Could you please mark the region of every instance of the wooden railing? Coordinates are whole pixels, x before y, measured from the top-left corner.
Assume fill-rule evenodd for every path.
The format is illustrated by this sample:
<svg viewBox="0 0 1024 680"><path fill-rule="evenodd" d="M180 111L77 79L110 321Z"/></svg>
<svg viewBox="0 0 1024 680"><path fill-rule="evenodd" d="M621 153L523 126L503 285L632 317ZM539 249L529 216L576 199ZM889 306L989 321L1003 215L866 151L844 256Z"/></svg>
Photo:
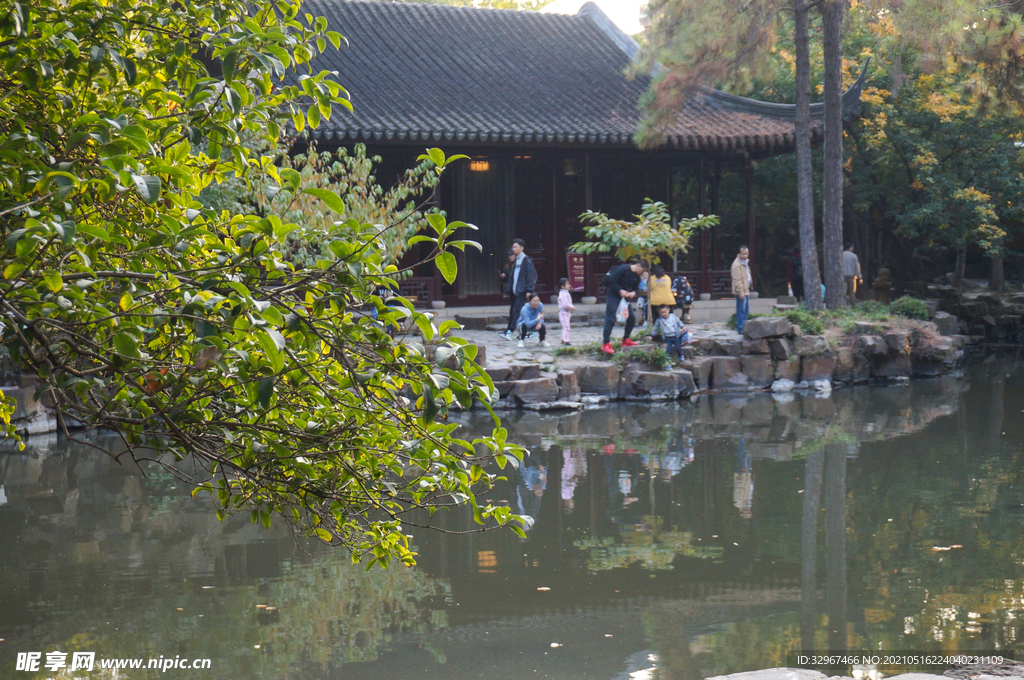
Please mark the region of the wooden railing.
<svg viewBox="0 0 1024 680"><path fill-rule="evenodd" d="M399 294L411 301L418 307L429 307L431 301L442 299L440 287L434 277L410 277L399 282Z"/></svg>

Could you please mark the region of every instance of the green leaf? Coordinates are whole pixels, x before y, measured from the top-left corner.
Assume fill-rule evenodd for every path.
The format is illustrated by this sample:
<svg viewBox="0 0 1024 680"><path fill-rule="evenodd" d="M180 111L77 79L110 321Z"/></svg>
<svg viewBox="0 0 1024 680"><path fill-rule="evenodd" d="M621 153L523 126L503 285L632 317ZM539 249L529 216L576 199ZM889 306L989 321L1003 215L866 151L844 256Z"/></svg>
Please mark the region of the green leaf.
<svg viewBox="0 0 1024 680"><path fill-rule="evenodd" d="M151 204L155 203L159 198L161 190L161 180L157 177L147 175L143 176L132 174L132 178L138 192L145 202Z"/></svg>
<svg viewBox="0 0 1024 680"><path fill-rule="evenodd" d="M436 260L438 268L445 279L449 284L453 283L456 277L458 268L455 256L451 253L446 251L440 254Z"/></svg>
<svg viewBox="0 0 1024 680"><path fill-rule="evenodd" d="M284 363L284 356L282 352L284 346L283 337L278 331L271 329L264 329L258 336L258 341L268 358L275 372L279 372L283 369ZM279 338L281 342L280 346L278 343Z"/></svg>
<svg viewBox="0 0 1024 680"><path fill-rule="evenodd" d="M318 198L322 201L332 210L342 216L345 211L345 206L343 201L338 194L326 189L314 188L308 188L303 192Z"/></svg>
<svg viewBox="0 0 1024 680"><path fill-rule="evenodd" d="M10 280L15 278L27 268L24 264L16 263L11 263L4 269L4 278Z"/></svg>
<svg viewBox="0 0 1024 680"><path fill-rule="evenodd" d="M229 84L234 78L235 67L238 53L238 50L231 50L222 56L221 61L221 65L223 80Z"/></svg>
<svg viewBox="0 0 1024 680"><path fill-rule="evenodd" d="M116 334L113 338L113 342L116 350L119 354L135 358L139 357L138 345L136 339L131 335L124 332Z"/></svg>
<svg viewBox="0 0 1024 680"><path fill-rule="evenodd" d="M270 402L274 392L275 379L272 376L259 380L257 392L258 401L264 409L269 408Z"/></svg>
<svg viewBox="0 0 1024 680"><path fill-rule="evenodd" d="M43 274L44 282L49 290L54 293L60 292L63 288L63 281L61 275L57 272L47 272Z"/></svg>
<svg viewBox="0 0 1024 680"><path fill-rule="evenodd" d="M326 530L321 528L317 528L313 532L316 536L324 541L329 542L333 541L333 536Z"/></svg>

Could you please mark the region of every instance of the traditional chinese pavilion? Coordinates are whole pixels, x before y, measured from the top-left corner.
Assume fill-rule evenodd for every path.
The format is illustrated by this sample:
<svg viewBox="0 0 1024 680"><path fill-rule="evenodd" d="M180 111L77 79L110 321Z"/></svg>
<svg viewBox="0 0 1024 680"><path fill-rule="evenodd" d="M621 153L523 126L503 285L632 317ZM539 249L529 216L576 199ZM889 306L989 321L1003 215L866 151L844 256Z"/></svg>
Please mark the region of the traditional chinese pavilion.
<svg viewBox="0 0 1024 680"><path fill-rule="evenodd" d="M448 216L479 226L470 237L484 245L483 253L468 251L460 257L458 280L449 286L434 270L424 270L402 284L404 293L459 306L503 303L498 275L512 239L523 238L539 272L538 292L552 294L560 277L568 276L567 247L584 238L578 215L588 208L626 219L639 211L646 197L667 202L675 219L710 213L722 216L721 226L703 234L691 252L662 262L666 269L689 274L698 293L729 294L728 268L740 243L756 244L752 162L794 150L793 106L760 102L707 89L695 95L681 108L660 149L640 150L633 140L641 118L639 103L649 84L649 77L627 77L626 71L639 46L591 2L573 15L371 1L307 0L305 6L347 37L349 46L320 56L313 68L334 70L350 94L354 112L338 110L313 133L321 150L362 143L386 161L378 176L383 184L413 163L425 147L440 146L447 154L464 153L472 158L445 173L435 199ZM600 279L615 259L597 254L586 258L582 294L599 295ZM843 96L847 114L857 113L860 81ZM812 106L812 120L821 120L821 105Z"/></svg>

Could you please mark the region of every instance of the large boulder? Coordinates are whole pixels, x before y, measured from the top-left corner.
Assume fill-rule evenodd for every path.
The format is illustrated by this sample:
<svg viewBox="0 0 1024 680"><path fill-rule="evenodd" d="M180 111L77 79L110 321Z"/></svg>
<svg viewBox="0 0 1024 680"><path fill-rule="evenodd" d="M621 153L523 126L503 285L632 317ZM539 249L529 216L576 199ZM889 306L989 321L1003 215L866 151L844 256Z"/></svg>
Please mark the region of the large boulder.
<svg viewBox="0 0 1024 680"><path fill-rule="evenodd" d="M516 383L513 381L494 381L494 385L499 397L502 398L508 397Z"/></svg>
<svg viewBox="0 0 1024 680"><path fill-rule="evenodd" d="M509 365L505 364L496 364L486 368L485 371L494 382L508 380L511 375L511 369Z"/></svg>
<svg viewBox="0 0 1024 680"><path fill-rule="evenodd" d="M945 312L940 311L935 314L933 320L939 333L944 336L950 336L960 334L959 320L954 316Z"/></svg>
<svg viewBox="0 0 1024 680"><path fill-rule="evenodd" d="M542 368L541 364L533 363L514 363L510 365L513 380L529 380L541 378Z"/></svg>
<svg viewBox="0 0 1024 680"><path fill-rule="evenodd" d="M820 336L802 335L794 338L793 345L795 353L802 356L810 356L822 354L829 350L829 346L826 340Z"/></svg>
<svg viewBox="0 0 1024 680"><path fill-rule="evenodd" d="M788 359L776 361L775 368L775 377L780 380L789 380L793 382L798 382L800 378L801 360L799 356L794 355Z"/></svg>
<svg viewBox="0 0 1024 680"><path fill-rule="evenodd" d="M558 371L556 378L556 383L558 386L558 401L579 401L581 393L576 372L572 370L563 369Z"/></svg>
<svg viewBox="0 0 1024 680"><path fill-rule="evenodd" d="M793 345L790 340L783 338L773 338L769 340L769 347L772 357L778 360L786 360L794 355Z"/></svg>
<svg viewBox="0 0 1024 680"><path fill-rule="evenodd" d="M683 369L679 369L669 372L674 375L677 377L678 397L686 397L691 395L697 390L695 380L691 371Z"/></svg>
<svg viewBox="0 0 1024 680"><path fill-rule="evenodd" d="M619 387L619 368L613 363L601 363L599 364L589 364L579 367L576 372L580 391L584 393L588 393L606 396L617 396Z"/></svg>
<svg viewBox="0 0 1024 680"><path fill-rule="evenodd" d="M873 360L883 357L888 354L889 348L884 339L876 336L871 336L863 335L858 337L854 346L856 351Z"/></svg>
<svg viewBox="0 0 1024 680"><path fill-rule="evenodd" d="M659 371L654 372L646 371L631 371L624 375L621 392L621 396L628 400L665 400L677 398L679 393L679 378L671 372Z"/></svg>
<svg viewBox="0 0 1024 680"><path fill-rule="evenodd" d="M710 353L712 356L721 356L738 357L743 354L743 340L737 337L737 339L726 339L722 338L714 340Z"/></svg>
<svg viewBox="0 0 1024 680"><path fill-rule="evenodd" d="M932 377L944 374L956 368L962 357L962 353L959 342L950 337L944 336L937 339L926 340L915 346L911 354L911 367L913 375L923 377Z"/></svg>
<svg viewBox="0 0 1024 680"><path fill-rule="evenodd" d="M836 352L836 364L832 376L834 381L841 382L852 382L854 378L853 376L855 364L854 353L852 347L841 347Z"/></svg>
<svg viewBox="0 0 1024 680"><path fill-rule="evenodd" d="M736 375L741 373L741 364L739 359L735 357L711 357L712 366L710 381L710 385L716 389L725 388Z"/></svg>
<svg viewBox="0 0 1024 680"><path fill-rule="evenodd" d="M831 381L836 364L836 359L833 353L830 352L826 353L802 357L801 366L801 381Z"/></svg>
<svg viewBox="0 0 1024 680"><path fill-rule="evenodd" d="M744 340L742 343L742 353L745 355L766 355L770 353L770 349L769 342L764 339L760 339L756 340Z"/></svg>
<svg viewBox="0 0 1024 680"><path fill-rule="evenodd" d="M741 370L743 374L747 376L750 386L758 388L762 388L769 387L774 380L774 368L772 360L768 354L746 355L741 360Z"/></svg>
<svg viewBox="0 0 1024 680"><path fill-rule="evenodd" d="M883 334L883 338L890 349L894 352L904 354L909 353L911 347L909 331L891 330Z"/></svg>
<svg viewBox="0 0 1024 680"><path fill-rule="evenodd" d="M549 377L525 380L515 382L510 394L518 404L534 404L557 401L559 396L559 389L555 378Z"/></svg>
<svg viewBox="0 0 1024 680"><path fill-rule="evenodd" d="M744 335L747 339L754 340L766 338L788 336L792 330L792 324L786 317L762 317L748 320L744 326Z"/></svg>
<svg viewBox="0 0 1024 680"><path fill-rule="evenodd" d="M872 377L881 378L909 377L912 371L910 355L902 353L884 357L875 361L872 371Z"/></svg>
<svg viewBox="0 0 1024 680"><path fill-rule="evenodd" d="M693 360L693 375L697 382L700 389L705 390L711 388L711 380L714 363L712 357L695 357Z"/></svg>

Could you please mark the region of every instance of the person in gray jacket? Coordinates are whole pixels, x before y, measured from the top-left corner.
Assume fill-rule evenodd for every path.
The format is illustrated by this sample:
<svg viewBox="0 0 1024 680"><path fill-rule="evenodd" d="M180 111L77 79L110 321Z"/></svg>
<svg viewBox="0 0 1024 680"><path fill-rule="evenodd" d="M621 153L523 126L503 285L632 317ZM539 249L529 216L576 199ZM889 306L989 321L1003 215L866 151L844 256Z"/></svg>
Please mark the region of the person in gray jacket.
<svg viewBox="0 0 1024 680"><path fill-rule="evenodd" d="M503 292L509 297L510 301L508 324L506 331L500 332L498 336L511 341L514 336L514 331L523 306L534 292L537 280L537 273L532 259L525 254L525 241L521 239L514 239L512 246L512 251L516 258L510 275L506 278Z"/></svg>
<svg viewBox="0 0 1024 680"><path fill-rule="evenodd" d="M846 284L846 292L851 306L857 305L856 292L858 283L863 284L863 279L858 256L853 251L854 247L852 243L847 242L842 257L843 271Z"/></svg>

